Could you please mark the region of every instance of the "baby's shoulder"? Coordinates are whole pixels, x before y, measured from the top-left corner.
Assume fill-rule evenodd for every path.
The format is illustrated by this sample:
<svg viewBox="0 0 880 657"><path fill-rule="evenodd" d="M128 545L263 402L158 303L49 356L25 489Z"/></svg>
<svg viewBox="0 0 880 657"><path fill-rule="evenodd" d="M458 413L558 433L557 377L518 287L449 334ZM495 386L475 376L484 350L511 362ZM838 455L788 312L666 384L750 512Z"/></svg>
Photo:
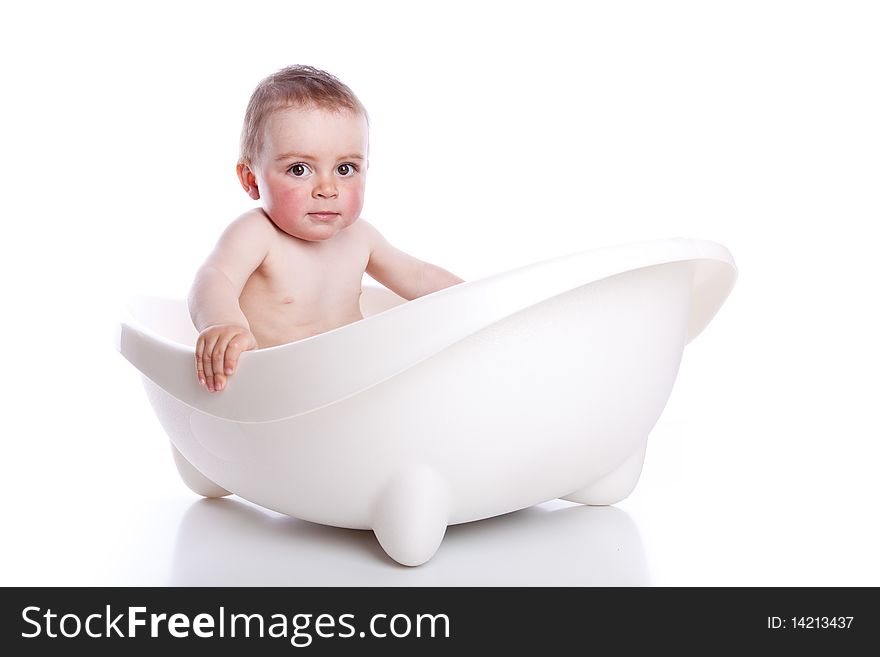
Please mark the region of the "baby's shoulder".
<svg viewBox="0 0 880 657"><path fill-rule="evenodd" d="M256 240L261 242L270 241L274 241L278 233L278 229L261 208L257 208L247 211L232 221L227 227L225 232L236 239Z"/></svg>
<svg viewBox="0 0 880 657"><path fill-rule="evenodd" d="M244 213L232 221L226 228L220 238L218 246L222 249L237 251L259 251L263 253L269 250L277 240L277 229L262 209L257 208Z"/></svg>
<svg viewBox="0 0 880 657"><path fill-rule="evenodd" d="M360 242L369 246L372 246L380 235L378 231L373 225L363 218L359 218L349 229L354 229L353 233Z"/></svg>
<svg viewBox="0 0 880 657"><path fill-rule="evenodd" d="M240 230L265 232L275 233L277 230L274 224L262 208L254 208L243 213L231 222L230 228L234 227Z"/></svg>

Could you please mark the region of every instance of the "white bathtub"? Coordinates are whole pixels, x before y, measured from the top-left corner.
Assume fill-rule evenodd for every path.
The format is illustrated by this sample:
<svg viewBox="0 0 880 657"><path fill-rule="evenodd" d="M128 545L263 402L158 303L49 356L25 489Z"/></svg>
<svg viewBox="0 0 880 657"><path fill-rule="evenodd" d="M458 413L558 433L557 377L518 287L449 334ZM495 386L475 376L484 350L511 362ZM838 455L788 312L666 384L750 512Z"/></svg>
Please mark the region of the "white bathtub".
<svg viewBox="0 0 880 657"><path fill-rule="evenodd" d="M372 529L386 552L399 563L418 566L435 554L448 525L488 518L560 497L583 504L612 505L632 492L641 471L647 438L666 403L678 371L683 347L704 329L729 294L737 277L732 256L722 245L707 241L670 239L591 250L458 285L406 303L383 288L365 286L361 301L366 319L295 343L244 353L224 392L211 394L196 382L193 345L197 336L183 300L136 297L119 327L118 350L141 371L150 402L169 436L179 473L192 491L209 497L234 493L267 508L313 522L348 528Z"/></svg>

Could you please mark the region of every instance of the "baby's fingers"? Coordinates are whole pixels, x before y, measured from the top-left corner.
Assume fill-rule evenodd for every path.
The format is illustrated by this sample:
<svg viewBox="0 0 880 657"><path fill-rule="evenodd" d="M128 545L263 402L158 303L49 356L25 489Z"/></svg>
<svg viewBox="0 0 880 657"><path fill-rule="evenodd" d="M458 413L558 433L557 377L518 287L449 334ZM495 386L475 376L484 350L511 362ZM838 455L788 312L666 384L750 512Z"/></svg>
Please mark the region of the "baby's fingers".
<svg viewBox="0 0 880 657"><path fill-rule="evenodd" d="M209 335L204 342L204 349L202 359L202 364L204 372L206 385L210 393L215 391L214 363L213 354L216 349L217 340L216 336Z"/></svg>
<svg viewBox="0 0 880 657"><path fill-rule="evenodd" d="M244 351L255 348L256 345L251 336L244 334L237 334L230 342L226 350L225 362L224 367L224 372L227 376L231 375L235 372L240 354Z"/></svg>
<svg viewBox="0 0 880 657"><path fill-rule="evenodd" d="M205 343L204 338L200 335L198 338L195 349L195 361L198 380L200 385L206 386L205 371L204 373L203 358Z"/></svg>
<svg viewBox="0 0 880 657"><path fill-rule="evenodd" d="M231 338L221 335L217 341L212 352L211 362L214 379L214 391L220 391L225 388L226 380L224 373L224 364L226 349Z"/></svg>

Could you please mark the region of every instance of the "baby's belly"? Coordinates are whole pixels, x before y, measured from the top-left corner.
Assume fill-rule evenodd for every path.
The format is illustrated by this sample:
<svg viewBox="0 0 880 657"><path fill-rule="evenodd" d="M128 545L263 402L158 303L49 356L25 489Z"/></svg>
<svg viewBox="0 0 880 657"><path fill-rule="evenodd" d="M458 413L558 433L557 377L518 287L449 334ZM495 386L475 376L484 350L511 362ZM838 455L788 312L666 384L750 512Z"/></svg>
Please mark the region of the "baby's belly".
<svg viewBox="0 0 880 657"><path fill-rule="evenodd" d="M283 304L287 307L277 308L272 312L263 311L249 314L245 312L259 347L264 348L288 343L309 337L361 320L362 316L358 305L321 314L307 313L292 307L296 304Z"/></svg>

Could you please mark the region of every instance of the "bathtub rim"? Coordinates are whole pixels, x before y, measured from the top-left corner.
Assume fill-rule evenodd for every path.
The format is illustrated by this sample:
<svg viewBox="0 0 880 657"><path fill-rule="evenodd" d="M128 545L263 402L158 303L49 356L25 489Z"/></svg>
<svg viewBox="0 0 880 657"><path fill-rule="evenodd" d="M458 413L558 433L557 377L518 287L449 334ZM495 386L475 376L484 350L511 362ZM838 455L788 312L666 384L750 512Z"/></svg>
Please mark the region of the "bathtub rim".
<svg viewBox="0 0 880 657"><path fill-rule="evenodd" d="M691 311L686 342L692 341L708 325L730 293L739 275L731 253L717 242L684 238L671 238L603 247L567 254L453 286L371 315L357 322L295 342L243 353L238 371L225 392L212 394L196 383L193 348L155 332L126 308L119 322L116 348L148 378L183 404L217 418L246 423L282 421L321 408L379 384L421 362L454 343L513 314L560 294L626 272L679 262L694 262ZM313 380L282 392L272 383L291 371L318 372ZM351 357L368 360L370 376L339 367L327 367L326 353L337 354L336 364L351 362ZM381 363L373 346L390 343L410 349L402 354L395 350L393 364ZM452 309L465 312L465 327L436 323ZM400 340L400 336L421 328L430 338L413 346ZM528 281L535 274L537 283L523 295L517 285ZM445 331L441 336L432 331L439 326ZM132 297L130 303L139 298L162 299L158 297ZM469 306L476 318L466 313ZM501 301L492 296L500 292ZM430 312L420 312L427 305Z"/></svg>

